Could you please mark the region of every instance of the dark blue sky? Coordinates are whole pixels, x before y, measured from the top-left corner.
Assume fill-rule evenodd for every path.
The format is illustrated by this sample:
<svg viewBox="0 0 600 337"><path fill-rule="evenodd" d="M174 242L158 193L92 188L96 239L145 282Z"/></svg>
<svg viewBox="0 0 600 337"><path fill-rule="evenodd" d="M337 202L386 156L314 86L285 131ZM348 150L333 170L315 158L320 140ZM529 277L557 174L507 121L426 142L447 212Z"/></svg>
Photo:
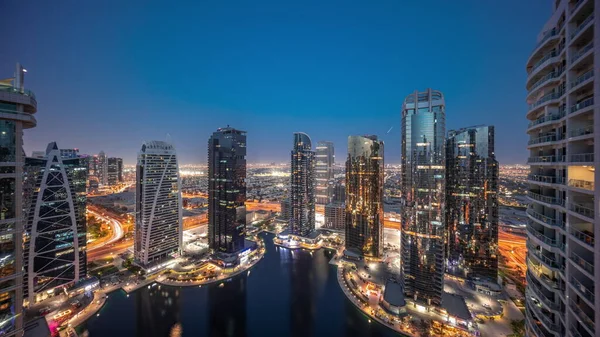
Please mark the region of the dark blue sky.
<svg viewBox="0 0 600 337"><path fill-rule="evenodd" d="M309 133L315 146L318 140L334 141L338 162L345 158L348 134L378 134L386 143L385 163L400 163L400 109L405 96L417 89L434 88L446 94L447 130L477 124L496 125L496 152L501 163L524 163L526 156L525 62L552 7L550 0L512 0L508 1L448 0L333 1L222 1L162 1L9 1L0 1L3 49L0 53L0 77L10 77L18 60L29 70L25 83L38 96L38 127L25 131L25 151L41 150L54 139L62 147L79 147L83 153L96 153L103 149L109 156L119 156L132 165L143 140L171 138L180 155L180 163L205 163L209 133L227 124L248 131L248 162L288 161L294 130Z"/></svg>

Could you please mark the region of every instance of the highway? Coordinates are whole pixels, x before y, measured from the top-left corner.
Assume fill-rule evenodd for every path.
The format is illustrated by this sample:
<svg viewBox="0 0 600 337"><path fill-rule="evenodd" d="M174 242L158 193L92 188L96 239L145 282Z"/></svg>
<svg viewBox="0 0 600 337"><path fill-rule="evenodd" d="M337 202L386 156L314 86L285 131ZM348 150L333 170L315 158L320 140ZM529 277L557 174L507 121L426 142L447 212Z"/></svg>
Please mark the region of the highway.
<svg viewBox="0 0 600 337"><path fill-rule="evenodd" d="M108 245L114 243L119 240L123 237L125 233L122 225L120 221L112 217L105 216L103 214L88 208L87 212L98 218L110 224L110 229L112 234L111 238L101 244L100 246L104 245Z"/></svg>
<svg viewBox="0 0 600 337"><path fill-rule="evenodd" d="M507 232L500 227L498 233L499 252L505 259L507 267L518 270L522 277L525 277L527 249L526 244L526 237Z"/></svg>

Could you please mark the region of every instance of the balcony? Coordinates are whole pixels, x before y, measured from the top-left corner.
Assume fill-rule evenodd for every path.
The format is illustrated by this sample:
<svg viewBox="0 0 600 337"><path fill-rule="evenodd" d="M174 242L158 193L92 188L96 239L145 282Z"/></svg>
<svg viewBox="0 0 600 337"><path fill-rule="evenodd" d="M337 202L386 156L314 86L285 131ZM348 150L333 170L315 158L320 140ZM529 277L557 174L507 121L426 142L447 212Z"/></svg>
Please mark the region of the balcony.
<svg viewBox="0 0 600 337"><path fill-rule="evenodd" d="M559 331L559 327L558 324L555 324L552 319L545 314L543 313L542 309L531 300L530 297L526 297L526 299L527 307L531 309L542 323L543 323L548 330L555 331Z"/></svg>
<svg viewBox="0 0 600 337"><path fill-rule="evenodd" d="M594 97L590 97L590 98L584 100L574 105L572 105L570 109L570 113L573 113L577 111L594 105Z"/></svg>
<svg viewBox="0 0 600 337"><path fill-rule="evenodd" d="M584 136L593 134L594 129L592 124L588 126L572 130L569 132L569 136L570 138Z"/></svg>
<svg viewBox="0 0 600 337"><path fill-rule="evenodd" d="M577 304L571 299L569 303L571 305L569 305L573 312L582 320L584 324L581 325L583 325L590 328L591 332L595 332L595 324L594 320L587 315L580 307L578 304Z"/></svg>
<svg viewBox="0 0 600 337"><path fill-rule="evenodd" d="M595 244L595 242L594 233L587 231L580 231L574 228L571 228L570 231L571 235L577 239L581 242L593 248Z"/></svg>
<svg viewBox="0 0 600 337"><path fill-rule="evenodd" d="M547 337L554 336L551 334L547 334L543 332L538 324L536 324L536 321L540 321L535 319L534 319L529 310L526 310L527 320L526 320L530 325L533 329L536 335L536 336L540 336Z"/></svg>
<svg viewBox="0 0 600 337"><path fill-rule="evenodd" d="M550 238L541 233L536 230L531 226L527 226L527 231L534 237L541 242L549 246L554 247L561 248L559 249L564 250L564 245L560 243L558 243L556 239Z"/></svg>
<svg viewBox="0 0 600 337"><path fill-rule="evenodd" d="M594 289L592 288L591 290L586 287L580 282L575 278L571 275L571 283L573 287L574 288L575 288L580 295L580 296L584 297L588 300L593 304L595 300Z"/></svg>
<svg viewBox="0 0 600 337"><path fill-rule="evenodd" d="M553 71L547 74L533 84L531 86L528 93L528 96L535 92L537 88L538 88L544 84L549 82L552 80L560 78L560 77L564 72L565 71L561 69L560 71Z"/></svg>
<svg viewBox="0 0 600 337"><path fill-rule="evenodd" d="M571 325L570 327L570 331L573 336L578 337L583 337L583 336L574 325Z"/></svg>
<svg viewBox="0 0 600 337"><path fill-rule="evenodd" d="M553 290L561 290L557 279L553 279L551 278L547 275L543 273L541 267L537 266L528 259L527 262L527 267L528 267L527 271L534 275L535 275L536 279L540 280L548 289Z"/></svg>
<svg viewBox="0 0 600 337"><path fill-rule="evenodd" d="M530 79L537 75L538 71L553 63L558 63L559 61L558 57L561 53L565 47L562 47L558 50L554 49L546 54L532 66L528 73L528 79Z"/></svg>
<svg viewBox="0 0 600 337"><path fill-rule="evenodd" d="M529 174L528 176L528 180L537 182L553 184L556 183L557 180L555 176L549 176L541 175Z"/></svg>
<svg viewBox="0 0 600 337"><path fill-rule="evenodd" d="M550 101L559 99L564 93L563 91L558 91L560 92L553 92L546 95L542 97L537 101L529 106L529 112L530 112L538 107L543 105Z"/></svg>
<svg viewBox="0 0 600 337"><path fill-rule="evenodd" d="M571 254L571 259L576 265L580 267L587 272L593 277L594 273L594 266L581 257L576 253L572 251Z"/></svg>
<svg viewBox="0 0 600 337"><path fill-rule="evenodd" d="M556 135L545 135L547 136L543 136L531 139L528 141L528 145L534 145L543 143L554 142L558 140L562 140L561 137L557 137Z"/></svg>
<svg viewBox="0 0 600 337"><path fill-rule="evenodd" d="M529 129L538 125L553 121L556 121L562 119L565 115L565 110L563 109L559 109L559 112L555 114L543 116L529 123L528 128Z"/></svg>
<svg viewBox="0 0 600 337"><path fill-rule="evenodd" d="M595 213L593 208L593 204L585 205L580 204L576 203L570 203L569 206L569 210L575 212L575 213L586 217L590 219L594 219Z"/></svg>
<svg viewBox="0 0 600 337"><path fill-rule="evenodd" d="M574 29L570 36L570 40L573 41L574 36L575 37L586 28L588 24L594 20L594 14L592 13L578 26Z"/></svg>
<svg viewBox="0 0 600 337"><path fill-rule="evenodd" d="M527 285L529 290L530 288L542 303L552 310L558 311L560 309L558 304L554 302L554 300L547 297L539 287L539 285L532 280L532 278L528 272L526 275Z"/></svg>
<svg viewBox="0 0 600 337"><path fill-rule="evenodd" d="M570 162L575 163L590 163L594 162L594 153L583 153L581 154L573 154L569 156L570 160Z"/></svg>
<svg viewBox="0 0 600 337"><path fill-rule="evenodd" d="M571 59L571 65L575 64L578 59L579 59L588 52L593 49L593 41L592 41L586 45L578 50L573 56Z"/></svg>
<svg viewBox="0 0 600 337"><path fill-rule="evenodd" d="M593 191L594 191L595 184L593 181L589 181L576 179L569 179L569 181L568 185L571 187Z"/></svg>
<svg viewBox="0 0 600 337"><path fill-rule="evenodd" d="M573 6L570 12L571 14L571 15L575 13L575 11L579 8L581 4L585 2L587 0L578 0Z"/></svg>
<svg viewBox="0 0 600 337"><path fill-rule="evenodd" d="M549 196L545 196L532 191L528 191L528 197L534 200L542 202L547 204L558 205L564 205L564 200L562 199L558 199L554 197Z"/></svg>
<svg viewBox="0 0 600 337"><path fill-rule="evenodd" d="M564 228L564 224L557 222L555 218L547 216L546 216L535 211L531 208L528 208L526 211L527 214L533 218L543 223L543 224L560 227L560 228Z"/></svg>
<svg viewBox="0 0 600 337"><path fill-rule="evenodd" d="M548 257L544 255L538 250L530 244L529 243L525 245L528 249L528 253L529 253L536 257L538 260L549 268L558 271L564 271L565 269L564 265L559 265L555 259Z"/></svg>
<svg viewBox="0 0 600 337"><path fill-rule="evenodd" d="M592 69L577 77L575 81L571 82L570 88L572 89L576 87L580 84L594 77L594 70Z"/></svg>
<svg viewBox="0 0 600 337"><path fill-rule="evenodd" d="M557 160L557 156L552 155L549 155L545 156L539 156L529 157L528 159L528 163L554 163L563 160Z"/></svg>

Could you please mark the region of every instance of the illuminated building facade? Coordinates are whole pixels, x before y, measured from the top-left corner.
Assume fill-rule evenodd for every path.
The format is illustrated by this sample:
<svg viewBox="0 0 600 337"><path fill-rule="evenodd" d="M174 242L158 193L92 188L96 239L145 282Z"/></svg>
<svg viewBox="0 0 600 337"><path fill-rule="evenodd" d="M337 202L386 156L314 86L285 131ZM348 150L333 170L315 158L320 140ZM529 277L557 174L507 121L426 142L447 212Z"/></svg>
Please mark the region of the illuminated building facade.
<svg viewBox="0 0 600 337"><path fill-rule="evenodd" d="M600 235L600 188L596 181L600 179L600 137L598 131L600 127L600 81L598 75L600 60L600 0L558 0L552 1L553 11L542 29L526 64L527 77L526 84L528 107L526 117L529 121L527 128L530 172L528 197L530 202L526 212L528 217L527 231L526 320L526 334L530 336L564 336L587 337L600 335L600 287L596 283L600 278L600 245L595 245L596 232Z"/></svg>
<svg viewBox="0 0 600 337"><path fill-rule="evenodd" d="M96 175L98 179L100 185L103 186L108 185L108 164L107 157L103 151L101 151L98 155L96 165Z"/></svg>
<svg viewBox="0 0 600 337"><path fill-rule="evenodd" d="M24 88L24 77L26 70L18 63L16 67L15 77L0 81L0 146L0 169L2 173L0 180L0 202L2 206L0 210L0 336L21 336L23 332L23 262L22 237L25 220L23 212L23 165L25 161L23 149L23 130L35 127L37 123L33 115L37 110L37 103L34 93Z"/></svg>
<svg viewBox="0 0 600 337"><path fill-rule="evenodd" d="M498 268L498 163L495 158L494 147L494 126L475 126L457 130L449 131L446 141L446 199L447 265L447 272L458 274L463 277L483 277L493 282L497 282Z"/></svg>
<svg viewBox="0 0 600 337"><path fill-rule="evenodd" d="M402 213L401 254L404 288L407 296L430 305L440 306L443 287L444 265L444 237L445 161L445 107L444 98L441 92L429 89L424 92L415 92L405 98L402 111L402 155L401 159L402 169L401 191L405 202Z"/></svg>
<svg viewBox="0 0 600 337"><path fill-rule="evenodd" d="M384 146L383 141L378 140L376 136L348 136L348 154L346 166L345 219L346 250L364 257L378 258L383 256L383 195L384 173Z"/></svg>
<svg viewBox="0 0 600 337"><path fill-rule="evenodd" d="M318 204L325 205L332 201L334 171L333 173L334 157L334 146L332 142L324 141L317 142L316 153L315 180L316 180L316 203Z"/></svg>
<svg viewBox="0 0 600 337"><path fill-rule="evenodd" d="M340 202L332 202L324 206L324 217L325 221L323 227L328 229L343 230L345 229L345 208L344 203Z"/></svg>
<svg viewBox="0 0 600 337"><path fill-rule="evenodd" d="M61 151L54 141L48 145L45 158L27 158L24 169L24 199L27 224L25 228L24 243L25 298L32 304L44 299L47 292L62 286L72 285L80 279L86 277L87 269L86 246L86 188L88 167L85 159L71 156L74 154Z"/></svg>
<svg viewBox="0 0 600 337"><path fill-rule="evenodd" d="M213 133L208 142L208 217L209 221L208 232L209 245L212 252L230 254L238 252L244 248L246 229L246 210L245 206L246 196L246 132L229 127L219 129Z"/></svg>
<svg viewBox="0 0 600 337"><path fill-rule="evenodd" d="M136 171L136 216L134 248L134 256L137 263L146 266L165 259L180 253L182 245L182 222L181 189L177 156L174 146L164 141L148 141L143 144L138 156Z"/></svg>
<svg viewBox="0 0 600 337"><path fill-rule="evenodd" d="M107 159L107 181L109 186L113 186L118 184L122 182L123 176L122 178L123 165L122 158L117 158L111 157Z"/></svg>
<svg viewBox="0 0 600 337"><path fill-rule="evenodd" d="M290 193L289 197L290 201L290 217L289 224L290 234L305 237L315 230L315 184L314 175L315 165L314 160L315 156L315 152L313 152L310 138L307 134L299 132L294 134L294 140L293 149L291 152L291 176Z"/></svg>

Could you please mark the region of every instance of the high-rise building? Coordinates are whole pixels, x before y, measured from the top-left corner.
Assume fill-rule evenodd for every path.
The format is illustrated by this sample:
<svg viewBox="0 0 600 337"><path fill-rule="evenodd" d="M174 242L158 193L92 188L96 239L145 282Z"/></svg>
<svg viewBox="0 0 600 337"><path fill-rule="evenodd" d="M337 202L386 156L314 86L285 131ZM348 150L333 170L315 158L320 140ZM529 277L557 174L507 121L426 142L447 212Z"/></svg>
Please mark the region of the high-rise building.
<svg viewBox="0 0 600 337"><path fill-rule="evenodd" d="M108 163L107 158L104 152L102 150L98 155L97 160L96 175L98 179L100 185L103 186L108 185Z"/></svg>
<svg viewBox="0 0 600 337"><path fill-rule="evenodd" d="M526 116L529 121L527 129L530 172L528 178L530 203L527 210L528 222L526 308L526 334L530 336L566 336L587 337L600 335L600 286L596 285L600 277L600 246L595 244L595 235L600 233L600 183L600 169L600 106L598 102L600 91L598 68L600 64L600 0L557 0L553 2L553 13L544 26L526 63L527 77L526 83L528 108Z"/></svg>
<svg viewBox="0 0 600 337"><path fill-rule="evenodd" d="M384 146L383 141L378 140L376 136L349 136L348 141L348 156L346 161L345 226L346 250L358 255L367 257L378 258L383 255L383 195L384 173Z"/></svg>
<svg viewBox="0 0 600 337"><path fill-rule="evenodd" d="M245 206L246 196L246 132L228 127L219 129L213 133L208 142L208 216L209 220L208 235L210 249L216 253L232 254L238 252L244 248L246 231L246 210Z"/></svg>
<svg viewBox="0 0 600 337"><path fill-rule="evenodd" d="M176 151L173 145L163 141L148 141L143 144L138 156L136 171L136 205L135 209L136 215L134 253L136 262L145 266L155 263L180 253L182 245L182 224L181 185Z"/></svg>
<svg viewBox="0 0 600 337"><path fill-rule="evenodd" d="M341 181L337 181L333 186L333 190L332 199L333 202L341 202L341 203L345 202L345 191L346 187L345 183Z"/></svg>
<svg viewBox="0 0 600 337"><path fill-rule="evenodd" d="M428 305L440 306L443 287L444 263L444 240L445 158L445 107L444 98L441 92L429 89L424 92L415 92L406 97L402 110L402 119L401 192L405 203L402 214L401 254L404 289L406 295Z"/></svg>
<svg viewBox="0 0 600 337"><path fill-rule="evenodd" d="M339 230L344 230L345 226L345 208L344 203L340 202L332 202L324 206L324 224L323 228Z"/></svg>
<svg viewBox="0 0 600 337"><path fill-rule="evenodd" d="M334 158L334 146L332 142L324 141L317 142L316 153L315 178L316 182L315 191L316 189L316 203L318 204L325 205L332 201L334 170L333 172Z"/></svg>
<svg viewBox="0 0 600 337"><path fill-rule="evenodd" d="M296 235L302 237L306 237L315 230L315 196L314 189L315 185L314 174L315 165L314 160L315 152L313 152L310 138L306 133L296 132L294 136L293 150L291 152L291 166L290 203L290 215L289 226L290 234Z"/></svg>
<svg viewBox="0 0 600 337"><path fill-rule="evenodd" d="M290 218L290 202L289 198L284 198L284 199L280 201L280 210L281 208L280 217L284 220L289 220Z"/></svg>
<svg viewBox="0 0 600 337"><path fill-rule="evenodd" d="M45 156L45 151L32 151L32 153L31 157L34 158L44 158Z"/></svg>
<svg viewBox="0 0 600 337"><path fill-rule="evenodd" d="M87 164L78 157L72 157L73 153L60 151L55 141L48 145L45 158L27 158L24 169L24 207L27 220L24 238L24 262L25 280L24 295L31 305L43 299L53 289L73 284L86 276L87 271L86 246L86 202Z"/></svg>
<svg viewBox="0 0 600 337"><path fill-rule="evenodd" d="M23 278L22 274L23 264L22 237L25 219L23 213L23 167L25 160L23 148L23 130L32 128L36 126L36 120L33 115L37 110L37 102L33 92L24 89L24 78L25 70L21 65L17 64L14 78L0 81L0 104L3 112L0 116L0 166L3 174L0 180L0 217L2 225L0 227L0 243L1 249L0 260L0 335L7 336L22 336L23 322L22 304L23 298Z"/></svg>
<svg viewBox="0 0 600 337"><path fill-rule="evenodd" d="M79 156L79 149L74 148L72 149L60 149L60 154L61 158L78 158ZM44 153L44 157L46 154L47 153Z"/></svg>
<svg viewBox="0 0 600 337"><path fill-rule="evenodd" d="M485 278L496 283L498 272L498 163L495 158L494 147L494 126L475 126L456 130L449 131L446 141L446 220L448 272L465 276Z"/></svg>
<svg viewBox="0 0 600 337"><path fill-rule="evenodd" d="M122 181L122 158L109 157L111 158L107 158L107 179L108 185L112 186L116 185Z"/></svg>

